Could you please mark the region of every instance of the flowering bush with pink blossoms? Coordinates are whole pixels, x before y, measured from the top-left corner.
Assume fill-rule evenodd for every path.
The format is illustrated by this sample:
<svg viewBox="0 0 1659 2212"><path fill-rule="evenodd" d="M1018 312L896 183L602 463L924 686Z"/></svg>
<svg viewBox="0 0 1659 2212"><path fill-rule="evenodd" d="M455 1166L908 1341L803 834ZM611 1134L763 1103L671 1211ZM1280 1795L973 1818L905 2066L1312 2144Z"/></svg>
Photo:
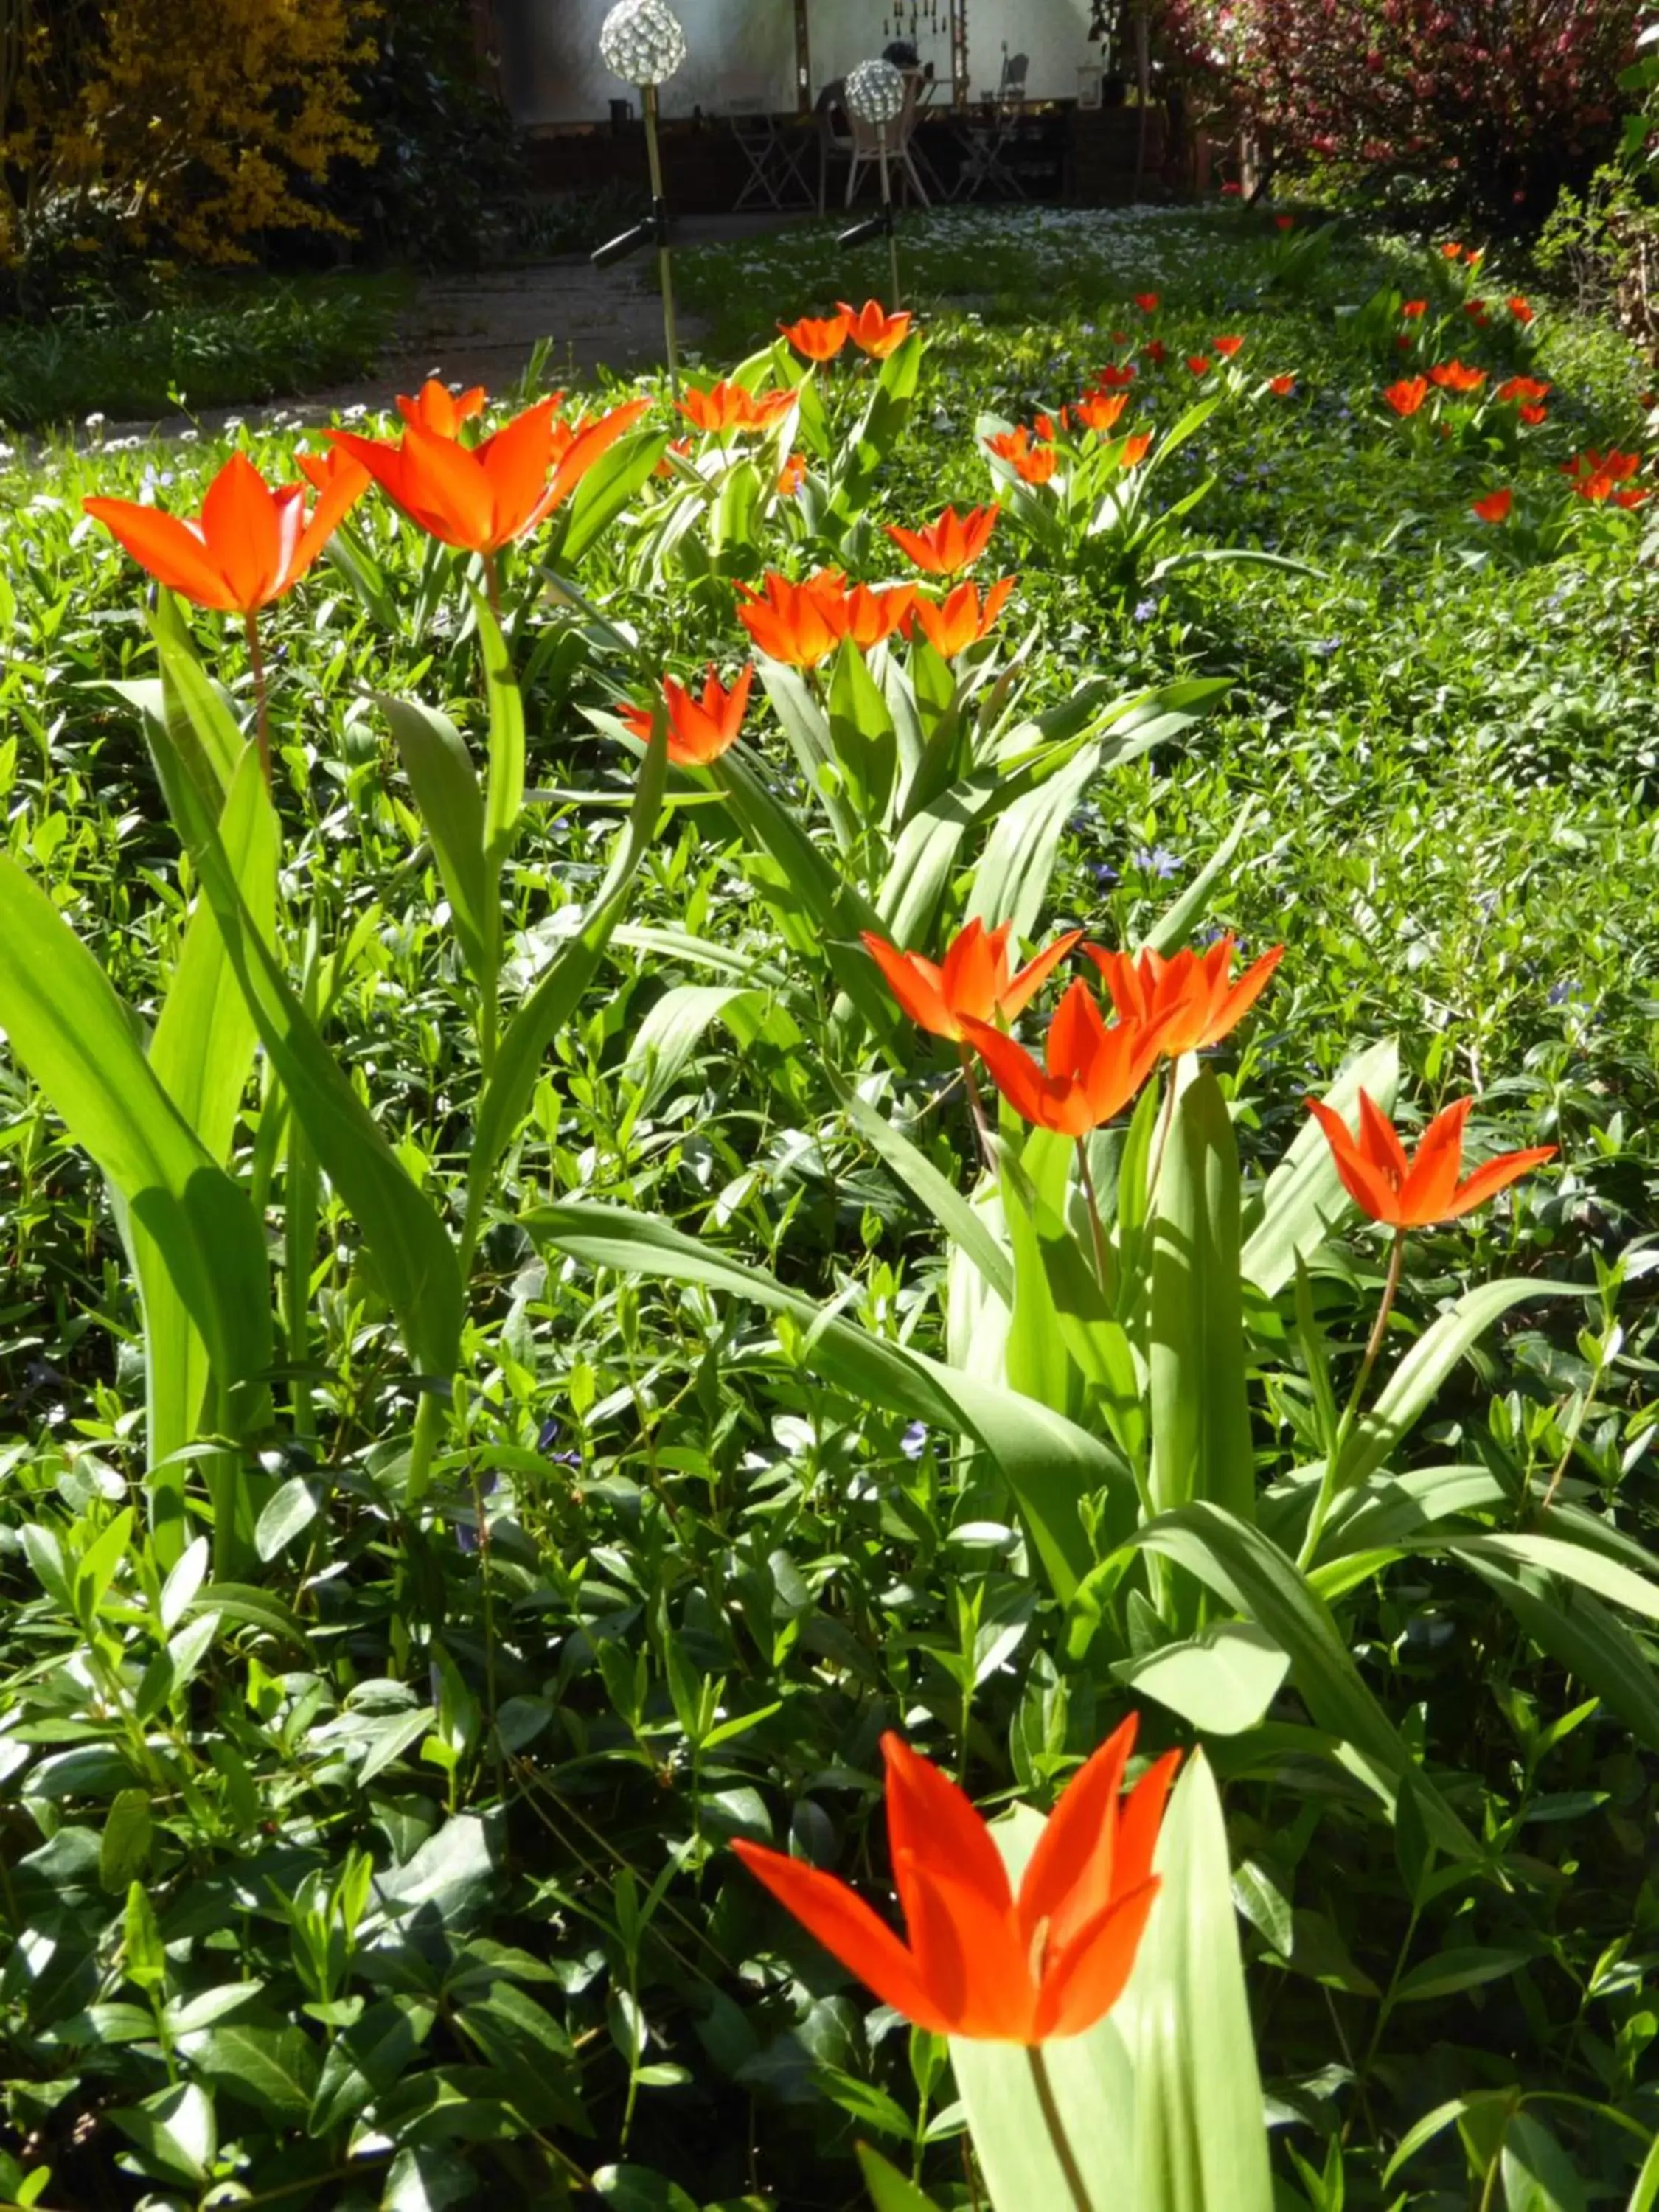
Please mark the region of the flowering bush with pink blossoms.
<svg viewBox="0 0 1659 2212"><path fill-rule="evenodd" d="M1641 10L1638 0L1162 0L1164 37L1188 72L1218 91L1262 133L1275 157L1388 167L1454 182L1468 203L1501 219L1545 216L1562 183L1582 183L1613 144L1622 106L1616 79L1632 58Z"/></svg>

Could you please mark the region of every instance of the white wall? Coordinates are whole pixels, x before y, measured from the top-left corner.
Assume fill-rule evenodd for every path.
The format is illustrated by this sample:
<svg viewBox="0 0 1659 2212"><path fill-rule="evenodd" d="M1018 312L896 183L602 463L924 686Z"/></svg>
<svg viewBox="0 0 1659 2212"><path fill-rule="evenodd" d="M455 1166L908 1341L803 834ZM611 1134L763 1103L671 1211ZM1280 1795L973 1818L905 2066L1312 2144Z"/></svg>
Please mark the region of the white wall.
<svg viewBox="0 0 1659 2212"><path fill-rule="evenodd" d="M638 96L609 76L599 58L598 33L611 0L496 0L504 93L519 122L527 125L605 119L612 98ZM779 113L795 108L793 0L670 0L685 28L690 50L685 65L662 89L661 109L667 115L723 112L738 99L750 104L758 97ZM1078 64L1098 57L1085 38L1090 0L969 0L970 92L975 98L996 88L1004 47L1029 55L1028 96L1035 100L1075 97ZM893 34L896 11L890 0L810 0L808 15L812 91L882 49ZM924 24L916 41L922 62L933 61L943 98L949 97L950 51L942 0L939 33L930 37ZM908 22L908 0L897 15Z"/></svg>
<svg viewBox="0 0 1659 2212"><path fill-rule="evenodd" d="M629 98L638 111L638 94L609 75L599 56L599 33L612 0L497 0L503 92L518 122L526 125L605 119L611 99ZM757 98L779 112L795 108L793 10L790 0L670 0L687 33L688 58L681 70L661 88L660 106L665 116L688 116L699 106L706 114L721 112L736 99L751 103Z"/></svg>

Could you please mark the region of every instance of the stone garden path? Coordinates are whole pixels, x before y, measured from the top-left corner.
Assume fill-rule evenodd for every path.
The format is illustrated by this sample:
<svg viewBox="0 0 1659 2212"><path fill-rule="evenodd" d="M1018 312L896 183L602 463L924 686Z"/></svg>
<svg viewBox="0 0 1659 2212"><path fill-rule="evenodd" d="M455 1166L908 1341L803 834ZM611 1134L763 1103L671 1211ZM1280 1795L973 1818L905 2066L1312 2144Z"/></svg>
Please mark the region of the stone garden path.
<svg viewBox="0 0 1659 2212"><path fill-rule="evenodd" d="M204 410L198 419L204 430L218 430L231 416L263 424L276 415L289 422L321 422L349 407L390 408L397 393L414 392L428 374L501 393L516 383L542 339L552 343L546 372L556 386L603 366L623 372L662 362L665 355L659 295L645 281L649 258L643 254L606 270L595 270L585 256L565 256L515 268L422 280L374 375L361 380L249 405ZM744 215L689 218L676 223L676 240L684 246L716 243L775 228L787 217ZM105 436L149 431L173 435L191 426L181 416L154 424L108 424ZM696 320L681 313L682 342L695 347L701 334Z"/></svg>

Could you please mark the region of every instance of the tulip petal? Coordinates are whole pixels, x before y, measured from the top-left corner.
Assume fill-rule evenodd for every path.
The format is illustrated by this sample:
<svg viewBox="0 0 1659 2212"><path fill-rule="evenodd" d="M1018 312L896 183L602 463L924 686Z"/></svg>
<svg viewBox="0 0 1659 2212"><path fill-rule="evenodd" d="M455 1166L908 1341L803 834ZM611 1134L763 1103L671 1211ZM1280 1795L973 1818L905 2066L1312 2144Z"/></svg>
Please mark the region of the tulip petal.
<svg viewBox="0 0 1659 2212"><path fill-rule="evenodd" d="M1012 1911L1012 1896L1004 1863L984 1821L963 1790L892 1731L884 1734L881 1746L888 1771L888 1827L896 1863L908 1852L931 1878L943 1871L981 1896L992 1911L1005 1914Z"/></svg>
<svg viewBox="0 0 1659 2212"><path fill-rule="evenodd" d="M281 532L272 494L261 475L244 454L237 451L215 476L205 494L201 514L202 532L237 609L245 612L257 609L273 594L282 562Z"/></svg>
<svg viewBox="0 0 1659 2212"><path fill-rule="evenodd" d="M1132 1712L1069 1780L1026 1867L1018 1899L1022 1938L1030 1948L1042 1929L1045 1948L1061 1949L1078 1928L1100 1913L1109 1903L1114 1884L1115 1839L1123 1773L1135 1740L1139 1717Z"/></svg>
<svg viewBox="0 0 1659 2212"><path fill-rule="evenodd" d="M1036 2010L1036 2040L1083 2033L1107 2014L1127 1985L1161 1881L1154 1877L1138 1888L1117 1898L1096 1920L1085 1925L1046 1973Z"/></svg>
<svg viewBox="0 0 1659 2212"><path fill-rule="evenodd" d="M1455 1192L1462 1164L1463 1133L1474 1101L1467 1097L1455 1102L1432 1118L1419 1140L1401 1190L1402 1216L1407 1225L1420 1225L1443 1219Z"/></svg>
<svg viewBox="0 0 1659 2212"><path fill-rule="evenodd" d="M1259 959L1222 995L1212 1014L1203 1042L1206 1045L1216 1043L1230 1033L1263 992L1282 958L1285 948L1282 945L1273 948ZM1225 939L1230 958L1221 964L1220 973L1224 979L1230 963L1232 939Z"/></svg>
<svg viewBox="0 0 1659 2212"><path fill-rule="evenodd" d="M310 568L349 511L367 489L371 477L357 459L349 453L337 447L329 457L331 465L313 480L319 495L311 517L301 535L295 559L295 580Z"/></svg>
<svg viewBox="0 0 1659 2212"><path fill-rule="evenodd" d="M558 462L544 497L529 526L537 525L568 497L594 464L649 410L651 400L641 398L613 408L582 429Z"/></svg>
<svg viewBox="0 0 1659 2212"><path fill-rule="evenodd" d="M1480 1206L1535 1167L1555 1157L1556 1147L1542 1146L1502 1155L1476 1169L1455 1193L1441 1219L1458 1218Z"/></svg>
<svg viewBox="0 0 1659 2212"><path fill-rule="evenodd" d="M1067 933L1035 957L1002 988L997 1009L1010 1022L1017 1018L1053 970L1080 941L1085 933L1081 929Z"/></svg>
<svg viewBox="0 0 1659 2212"><path fill-rule="evenodd" d="M1088 1126L1085 1103L1069 1079L1055 1080L1047 1076L1040 1064L1013 1039L985 1024L965 1018L961 1025L963 1036L983 1058L1000 1091L1024 1120L1071 1137L1084 1133Z"/></svg>
<svg viewBox="0 0 1659 2212"><path fill-rule="evenodd" d="M1110 950L1091 944L1085 946L1085 952L1100 971L1117 1015L1122 1018L1145 1019L1152 1003L1152 987L1141 964L1122 950Z"/></svg>
<svg viewBox="0 0 1659 2212"><path fill-rule="evenodd" d="M1396 1190L1401 1187L1409 1173L1409 1161L1392 1122L1363 1088L1358 1094L1359 1129L1358 1134L1358 1149L1376 1171L1389 1180Z"/></svg>
<svg viewBox="0 0 1659 2212"><path fill-rule="evenodd" d="M1097 1004L1087 984L1080 978L1073 981L1062 996L1052 1018L1045 1042L1045 1064L1049 1078L1083 1081L1103 1046L1107 1031Z"/></svg>
<svg viewBox="0 0 1659 2212"><path fill-rule="evenodd" d="M1400 1209L1395 1189L1359 1151L1340 1114L1321 1102L1310 1099L1308 1106L1327 1137L1339 1177L1352 1201L1372 1219L1398 1226Z"/></svg>
<svg viewBox="0 0 1659 2212"><path fill-rule="evenodd" d="M468 450L416 424L406 427L403 441L403 481L411 515L433 535L458 548L479 552L493 550L504 540L495 535L496 491L482 459L483 447Z"/></svg>
<svg viewBox="0 0 1659 2212"><path fill-rule="evenodd" d="M732 1847L748 1869L832 1956L867 1985L879 1999L931 2033L950 2033L952 2023L939 2008L922 1984L913 1956L898 1937L848 1886L818 1869L740 1838Z"/></svg>
<svg viewBox="0 0 1659 2212"><path fill-rule="evenodd" d="M236 604L228 584L197 532L186 521L154 507L112 497L88 497L83 501L84 510L105 525L129 554L165 587L179 592L200 606L222 611L233 611Z"/></svg>
<svg viewBox="0 0 1659 2212"><path fill-rule="evenodd" d="M901 1008L919 1026L931 1033L954 1040L962 1033L939 988L939 971L918 956L902 952L866 931L861 933L866 949L876 961Z"/></svg>
<svg viewBox="0 0 1659 2212"><path fill-rule="evenodd" d="M989 1020L996 1012L1000 989L1008 975L1006 948L1011 925L1004 924L988 933L976 916L958 933L948 950L940 971L940 992L953 1015L959 1018L964 1013L975 1019Z"/></svg>
<svg viewBox="0 0 1659 2212"><path fill-rule="evenodd" d="M1142 1774L1120 1809L1113 1879L1114 1888L1121 1894L1138 1887L1150 1879L1158 1838L1169 1793L1182 1754L1176 1749L1161 1755Z"/></svg>
<svg viewBox="0 0 1659 2212"><path fill-rule="evenodd" d="M941 1972L951 1976L952 2034L1023 2043L1032 2040L1037 1996L1011 1899L999 1903L938 1852L926 1866L913 1851L897 1855L895 1869L927 1995L943 2010L947 1986L936 1983L929 1968L936 1958Z"/></svg>

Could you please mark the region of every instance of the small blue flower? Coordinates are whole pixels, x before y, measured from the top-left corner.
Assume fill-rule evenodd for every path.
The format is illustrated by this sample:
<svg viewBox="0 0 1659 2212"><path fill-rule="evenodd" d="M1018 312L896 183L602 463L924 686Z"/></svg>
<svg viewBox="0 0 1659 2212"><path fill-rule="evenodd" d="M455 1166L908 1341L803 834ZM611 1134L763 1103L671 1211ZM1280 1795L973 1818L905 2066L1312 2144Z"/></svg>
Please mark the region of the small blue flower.
<svg viewBox="0 0 1659 2212"><path fill-rule="evenodd" d="M901 1439L901 1449L906 1457L913 1461L919 1461L927 1451L928 1443L928 1430L924 1423L917 1419L908 1425Z"/></svg>
<svg viewBox="0 0 1659 2212"><path fill-rule="evenodd" d="M556 1451L553 1449L562 1432L560 1423L556 1418L549 1418L544 1423L538 1434L537 1449L556 1464L574 1467L581 1466L581 1455L578 1450ZM494 1487L494 1477L486 1487Z"/></svg>
<svg viewBox="0 0 1659 2212"><path fill-rule="evenodd" d="M1148 596L1138 602L1133 611L1133 618L1138 623L1144 623L1153 619L1158 611L1160 603L1157 596Z"/></svg>
<svg viewBox="0 0 1659 2212"><path fill-rule="evenodd" d="M1094 872L1097 886L1105 889L1115 888L1121 881L1119 872L1110 863L1103 862L1097 865Z"/></svg>
<svg viewBox="0 0 1659 2212"><path fill-rule="evenodd" d="M1160 845L1151 848L1140 848L1133 856L1133 866L1161 879L1168 879L1177 872L1179 862L1176 855Z"/></svg>
<svg viewBox="0 0 1659 2212"><path fill-rule="evenodd" d="M1553 1006L1588 1004L1589 1000L1589 994L1576 980L1563 980L1553 985L1547 994L1547 1003Z"/></svg>

